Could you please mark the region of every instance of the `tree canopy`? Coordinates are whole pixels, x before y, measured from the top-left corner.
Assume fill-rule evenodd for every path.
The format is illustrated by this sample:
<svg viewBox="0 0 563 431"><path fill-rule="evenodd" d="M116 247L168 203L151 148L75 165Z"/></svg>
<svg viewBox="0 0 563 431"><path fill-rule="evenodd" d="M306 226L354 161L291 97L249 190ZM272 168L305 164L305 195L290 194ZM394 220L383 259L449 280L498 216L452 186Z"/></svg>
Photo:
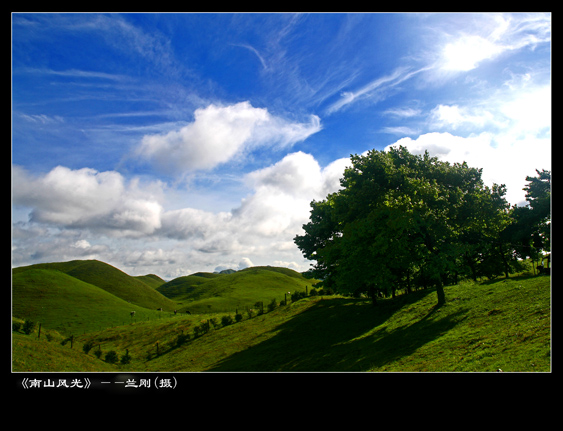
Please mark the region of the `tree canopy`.
<svg viewBox="0 0 563 431"><path fill-rule="evenodd" d="M387 151L370 151L364 155L351 155L352 166L346 169L338 192L328 195L324 200L311 202L310 221L303 226L305 234L296 236L294 241L306 258L315 262L311 274L322 280L324 285L343 293L368 293L376 304L378 294L393 295L398 286L406 288L436 286L439 305L445 302L443 284L456 280L458 276L469 276L475 278L479 275L496 276L504 273L507 277L511 268L525 252L516 253L507 230L515 221L516 207L511 208L505 199L506 186L494 184L491 188L483 184L480 169L469 167L465 162L451 164L425 154L413 156L405 147L392 148ZM538 179L527 178L530 183L527 189L530 204L526 208L538 219L536 232L542 225L545 229L545 213L549 214L550 208L546 190L550 190L545 178L550 177L549 172L543 170ZM521 226L516 228L523 239L533 235L528 231L522 233Z"/></svg>

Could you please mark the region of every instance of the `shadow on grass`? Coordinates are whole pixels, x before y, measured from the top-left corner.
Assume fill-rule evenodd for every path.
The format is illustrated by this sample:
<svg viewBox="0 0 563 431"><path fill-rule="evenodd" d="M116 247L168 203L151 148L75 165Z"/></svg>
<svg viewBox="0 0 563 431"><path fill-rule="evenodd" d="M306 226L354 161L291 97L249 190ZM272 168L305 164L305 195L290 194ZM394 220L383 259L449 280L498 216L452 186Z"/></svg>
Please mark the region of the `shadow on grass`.
<svg viewBox="0 0 563 431"><path fill-rule="evenodd" d="M508 278L503 277L499 277L479 282L479 285L485 285L483 286L494 284L500 281L521 281L531 279L540 279L546 277L550 277L550 274L540 274L536 275L526 274L519 275L512 275Z"/></svg>
<svg viewBox="0 0 563 431"><path fill-rule="evenodd" d="M416 292L391 300L380 301L378 307L372 307L370 303L364 300L341 298L324 299L275 329L277 334L266 341L226 358L207 371L364 371L379 367L413 353L416 349L440 336L456 325L462 310L448 315L444 308L431 307L426 315L414 323L387 332L385 324L391 316L401 308L420 300L434 290Z"/></svg>

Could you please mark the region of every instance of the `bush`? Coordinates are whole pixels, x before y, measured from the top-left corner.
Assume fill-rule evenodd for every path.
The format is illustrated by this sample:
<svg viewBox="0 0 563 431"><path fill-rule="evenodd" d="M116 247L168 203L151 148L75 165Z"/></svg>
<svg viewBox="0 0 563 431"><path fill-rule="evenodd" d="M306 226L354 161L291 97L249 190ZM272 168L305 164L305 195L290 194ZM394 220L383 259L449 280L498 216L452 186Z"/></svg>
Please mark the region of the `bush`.
<svg viewBox="0 0 563 431"><path fill-rule="evenodd" d="M18 332L21 328L22 324L19 322L12 322L12 330L16 332Z"/></svg>
<svg viewBox="0 0 563 431"><path fill-rule="evenodd" d="M94 347L94 343L93 341L89 341L83 345L83 350L85 354L88 354L90 350Z"/></svg>
<svg viewBox="0 0 563 431"><path fill-rule="evenodd" d="M277 306L277 303L275 297L268 305L267 307L269 312L273 311Z"/></svg>
<svg viewBox="0 0 563 431"><path fill-rule="evenodd" d="M128 351L126 348L126 354L123 356L122 357L120 362L122 363L120 364L129 364L131 360L131 356L130 356Z"/></svg>
<svg viewBox="0 0 563 431"><path fill-rule="evenodd" d="M23 325L23 331L26 335L30 335L33 330L33 328L34 330L36 323L30 320L25 320L24 324Z"/></svg>
<svg viewBox="0 0 563 431"><path fill-rule="evenodd" d="M94 351L94 354L99 360L102 354L102 351L99 349Z"/></svg>
<svg viewBox="0 0 563 431"><path fill-rule="evenodd" d="M298 300L306 297L306 296L305 292L295 292L291 294L291 298L292 302L298 301Z"/></svg>
<svg viewBox="0 0 563 431"><path fill-rule="evenodd" d="M222 325L225 326L231 325L233 322L233 320L231 316L230 315L226 315L222 317L221 322Z"/></svg>
<svg viewBox="0 0 563 431"><path fill-rule="evenodd" d="M185 334L184 336L183 331L182 333L178 335L176 342L177 346L179 346L186 342L190 340L190 336L189 334Z"/></svg>
<svg viewBox="0 0 563 431"><path fill-rule="evenodd" d="M240 322L243 318L242 314L238 313L235 316L235 320L236 322Z"/></svg>
<svg viewBox="0 0 563 431"><path fill-rule="evenodd" d="M104 359L107 363L113 364L117 362L118 362L118 357L117 353L113 350L107 352Z"/></svg>

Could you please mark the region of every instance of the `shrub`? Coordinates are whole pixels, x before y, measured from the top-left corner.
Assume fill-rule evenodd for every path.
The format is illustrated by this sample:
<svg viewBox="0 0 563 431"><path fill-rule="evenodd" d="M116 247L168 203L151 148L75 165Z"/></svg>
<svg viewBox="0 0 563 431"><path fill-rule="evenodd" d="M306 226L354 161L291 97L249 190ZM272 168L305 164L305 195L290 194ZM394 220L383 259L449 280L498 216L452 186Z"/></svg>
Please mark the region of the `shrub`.
<svg viewBox="0 0 563 431"><path fill-rule="evenodd" d="M110 350L112 351L107 352L104 359L105 361L106 362L112 364L116 363L118 361L118 357L117 353L113 350Z"/></svg>
<svg viewBox="0 0 563 431"><path fill-rule="evenodd" d="M186 342L190 340L190 336L188 333L184 335L182 330L182 332L178 335L176 342L177 346L179 346Z"/></svg>
<svg viewBox="0 0 563 431"><path fill-rule="evenodd" d="M89 341L83 345L83 350L85 354L88 354L90 350L94 347L94 343L93 341Z"/></svg>
<svg viewBox="0 0 563 431"><path fill-rule="evenodd" d="M19 322L12 322L12 330L16 332L18 332L21 328L22 324Z"/></svg>
<svg viewBox="0 0 563 431"><path fill-rule="evenodd" d="M35 327L35 322L26 319L23 325L23 332L27 335L31 334L31 333Z"/></svg>
<svg viewBox="0 0 563 431"><path fill-rule="evenodd" d="M235 320L236 322L240 322L241 321L243 317L242 314L238 313L235 316Z"/></svg>
<svg viewBox="0 0 563 431"><path fill-rule="evenodd" d="M277 306L277 303L275 297L268 305L267 307L269 312L273 311Z"/></svg>
<svg viewBox="0 0 563 431"><path fill-rule="evenodd" d="M126 349L126 354L123 356L122 357L120 362L122 363L120 364L129 364L131 360L131 356L129 354L128 349Z"/></svg>
<svg viewBox="0 0 563 431"><path fill-rule="evenodd" d="M226 315L222 317L221 322L222 325L225 326L231 325L233 322L233 320L231 316L230 315Z"/></svg>
<svg viewBox="0 0 563 431"><path fill-rule="evenodd" d="M102 354L102 351L99 349L94 351L94 354L99 360Z"/></svg>

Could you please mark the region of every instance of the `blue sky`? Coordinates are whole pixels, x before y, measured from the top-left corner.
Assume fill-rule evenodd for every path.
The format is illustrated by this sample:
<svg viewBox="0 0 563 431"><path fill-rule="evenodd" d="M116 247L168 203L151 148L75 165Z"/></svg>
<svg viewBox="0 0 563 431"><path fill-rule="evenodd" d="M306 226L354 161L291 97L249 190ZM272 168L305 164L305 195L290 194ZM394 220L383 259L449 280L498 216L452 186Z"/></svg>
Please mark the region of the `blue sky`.
<svg viewBox="0 0 563 431"><path fill-rule="evenodd" d="M404 145L415 153L427 151L443 160L468 163L483 170L484 182L507 184L509 202L523 205L525 177L540 169L551 169L551 15L542 13L431 14L329 13L297 14L282 13L44 14L14 13L12 17L12 265L75 259L101 259L131 274L155 273L167 279L195 272L268 264L305 270L310 266L292 242L309 216L309 202L336 190L349 156L372 149L383 150L392 145Z"/></svg>

